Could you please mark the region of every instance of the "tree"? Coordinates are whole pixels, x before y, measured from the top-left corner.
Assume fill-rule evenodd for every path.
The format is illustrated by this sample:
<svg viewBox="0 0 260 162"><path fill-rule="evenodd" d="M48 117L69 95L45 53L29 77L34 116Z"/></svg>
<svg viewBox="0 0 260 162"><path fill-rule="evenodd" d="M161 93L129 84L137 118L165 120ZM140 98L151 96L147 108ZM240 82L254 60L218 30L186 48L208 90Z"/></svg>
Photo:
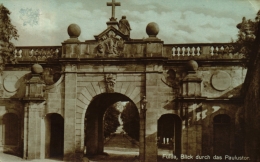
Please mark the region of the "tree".
<svg viewBox="0 0 260 162"><path fill-rule="evenodd" d="M120 124L118 120L118 117L120 113L117 109L116 106L116 104L113 105L106 110L104 117L104 136L105 138L110 136L110 134L115 132Z"/></svg>
<svg viewBox="0 0 260 162"><path fill-rule="evenodd" d="M244 97L244 105L238 109L237 114L237 130L236 135L238 140L241 145L237 144L235 145L239 146L244 146L239 153L249 157L251 161L259 161L260 157L259 155L260 141L260 126L259 122L260 112L259 108L260 106L259 102L260 92L260 47L260 11L258 11L255 21L247 20L244 17L242 23L238 24L238 28L240 29L237 42L235 42L243 48L247 58L249 59L247 65L248 70L243 84L243 88L241 93ZM244 31L244 35L240 32ZM249 36L253 34L253 37Z"/></svg>
<svg viewBox="0 0 260 162"><path fill-rule="evenodd" d="M13 39L17 40L19 36L17 32L17 30L14 25L12 25L10 17L11 12L2 4L0 4L0 63L2 68L8 61L11 61L11 63L16 63L15 57L13 53L15 49L15 47L13 43L10 41Z"/></svg>
<svg viewBox="0 0 260 162"><path fill-rule="evenodd" d="M139 113L136 107L130 102L128 102L125 107L121 114L121 118L123 122L123 130L132 138L138 141L139 141L139 134L140 124Z"/></svg>
<svg viewBox="0 0 260 162"><path fill-rule="evenodd" d="M237 25L237 27L239 30L237 37L238 35L238 37L236 41L231 41L236 44L234 44L234 52L244 53L243 54L247 57L245 58L250 58L252 51L254 48L254 43L256 36L256 35L258 28L258 23L260 20L260 10L259 10L256 17L254 21L250 19L247 20L245 17L243 17L242 22Z"/></svg>

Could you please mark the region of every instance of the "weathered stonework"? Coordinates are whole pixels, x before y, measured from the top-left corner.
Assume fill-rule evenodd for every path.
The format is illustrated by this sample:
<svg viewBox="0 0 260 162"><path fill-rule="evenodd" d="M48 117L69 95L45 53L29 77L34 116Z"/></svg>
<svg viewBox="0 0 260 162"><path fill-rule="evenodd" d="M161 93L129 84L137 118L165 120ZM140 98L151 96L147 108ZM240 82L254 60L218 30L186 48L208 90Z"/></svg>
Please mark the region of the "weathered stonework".
<svg viewBox="0 0 260 162"><path fill-rule="evenodd" d="M230 128L228 132L229 138L226 147L230 150L225 154L243 154L243 150L239 150L235 140L239 138L239 124L235 121L239 120L239 110L243 105L240 91L246 75L247 71L243 66L244 56L240 53L233 53L231 44L166 44L156 36L160 30L149 31L149 39L131 39L118 30L116 20L108 24L108 28L94 37L95 39L82 42L78 40L79 32L70 34L71 38L63 42L61 46L45 47L17 47L16 54L19 62L15 65L7 64L0 77L0 138L7 140L1 135L7 133L3 130L5 114L12 113L16 115L18 124L14 123L18 130L19 138L14 137L10 140L13 145L10 146L2 142L0 146L2 150L8 149L11 153L20 154L26 159L43 159L51 157L55 153L59 153L65 161L80 161L84 155L84 151L95 154L103 152L103 115L108 105L118 101L128 101L134 104L142 116L140 120L140 160L149 162L160 161L162 157L161 151L163 145L171 147L171 151L178 156L182 154L201 155L215 155L219 146L217 142L222 140L218 134L222 132L217 125ZM43 66L43 73L39 74L46 85L43 92L44 96L42 99L25 99L26 89L26 82L32 75L27 63L36 60ZM175 132L169 136L164 135L162 126L166 122ZM58 124L59 135L53 136L52 123ZM191 60L197 63L198 67L192 69L186 64ZM146 98L145 111L141 111L142 99L144 95ZM51 139L60 140L60 144L53 144ZM86 126L92 134L87 136ZM53 146L57 147L58 152L51 150ZM171 141L174 146L168 146ZM227 120L222 123L222 118Z"/></svg>

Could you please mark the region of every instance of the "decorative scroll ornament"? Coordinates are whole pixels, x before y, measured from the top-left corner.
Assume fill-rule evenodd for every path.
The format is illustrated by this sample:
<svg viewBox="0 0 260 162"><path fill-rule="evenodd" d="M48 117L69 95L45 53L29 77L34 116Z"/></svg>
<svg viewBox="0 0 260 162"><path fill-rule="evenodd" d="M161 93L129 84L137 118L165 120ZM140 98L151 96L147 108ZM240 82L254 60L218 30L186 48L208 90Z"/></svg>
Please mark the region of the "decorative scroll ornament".
<svg viewBox="0 0 260 162"><path fill-rule="evenodd" d="M97 56L102 57L118 57L122 55L124 44L124 40L119 36L114 33L114 31L109 31L107 34L102 37L99 41L99 43L96 48L97 52Z"/></svg>
<svg viewBox="0 0 260 162"><path fill-rule="evenodd" d="M106 87L107 93L114 93L114 88L116 81L116 74L106 74L105 77Z"/></svg>

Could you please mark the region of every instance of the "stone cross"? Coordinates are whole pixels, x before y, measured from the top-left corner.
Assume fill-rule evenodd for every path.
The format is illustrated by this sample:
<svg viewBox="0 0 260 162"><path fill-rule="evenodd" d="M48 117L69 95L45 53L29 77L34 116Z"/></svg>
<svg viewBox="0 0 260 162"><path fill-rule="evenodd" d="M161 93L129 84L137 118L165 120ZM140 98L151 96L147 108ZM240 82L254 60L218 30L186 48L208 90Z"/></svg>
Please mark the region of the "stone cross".
<svg viewBox="0 0 260 162"><path fill-rule="evenodd" d="M112 0L112 2L107 2L107 6L112 6L112 16L110 20L112 21L115 20L113 21L117 20L115 18L115 6L121 6L120 2L115 2L115 0Z"/></svg>

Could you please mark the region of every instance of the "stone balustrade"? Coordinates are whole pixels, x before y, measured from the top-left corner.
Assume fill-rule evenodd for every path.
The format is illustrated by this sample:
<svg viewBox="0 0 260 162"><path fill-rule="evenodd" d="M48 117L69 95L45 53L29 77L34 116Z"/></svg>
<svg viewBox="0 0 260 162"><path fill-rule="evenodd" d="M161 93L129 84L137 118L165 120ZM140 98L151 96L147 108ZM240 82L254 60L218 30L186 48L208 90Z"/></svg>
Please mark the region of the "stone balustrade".
<svg viewBox="0 0 260 162"><path fill-rule="evenodd" d="M17 60L18 61L48 61L48 59L56 59L60 57L62 52L61 47L62 46L40 46L30 47L22 46L24 47L17 46L14 52L13 51L14 56Z"/></svg>
<svg viewBox="0 0 260 162"><path fill-rule="evenodd" d="M234 53L234 45L230 43L216 43L206 44L208 43L200 44L165 44L161 46L156 47L149 44L149 47L146 43L142 43L138 43L129 45L125 44L123 52L120 56L114 58L123 58L156 57L165 57L171 60L190 60L192 59L197 60L220 59L243 59L244 55L240 53ZM82 43L80 44L69 44L65 45L62 50L62 46L50 46L20 47L18 46L14 52L14 56L16 57L17 61L42 61L44 62L52 59L65 58L82 58L86 59L90 58L103 59L103 57L108 58L112 58L104 55L102 57L95 52L96 45L90 45ZM157 50L158 55L147 55L148 52L152 52ZM161 48L162 50L161 54L159 53L157 48ZM153 49L146 49L151 47ZM142 50L138 49L142 47Z"/></svg>
<svg viewBox="0 0 260 162"><path fill-rule="evenodd" d="M165 44L164 47L164 52L163 56L168 58L171 59L176 59L180 60L193 59L199 60L204 59L240 59L244 58L244 55L240 53L235 53L234 50L234 45L230 43L214 43L210 44Z"/></svg>

